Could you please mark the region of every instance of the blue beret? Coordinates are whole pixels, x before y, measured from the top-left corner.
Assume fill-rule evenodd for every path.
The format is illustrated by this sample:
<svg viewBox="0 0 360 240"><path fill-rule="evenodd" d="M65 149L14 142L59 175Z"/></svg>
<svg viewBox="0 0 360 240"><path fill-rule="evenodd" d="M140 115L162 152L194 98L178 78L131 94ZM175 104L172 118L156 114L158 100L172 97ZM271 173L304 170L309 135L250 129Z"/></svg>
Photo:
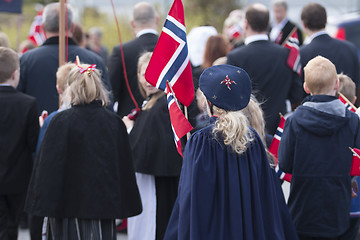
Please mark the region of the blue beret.
<svg viewBox="0 0 360 240"><path fill-rule="evenodd" d="M251 91L251 82L249 77L245 70L234 66L228 65L217 65L209 68L204 71L201 75L199 81L199 86L201 90L209 101L214 105L222 109L229 111L236 111L240 110L244 108L248 105L250 99Z"/></svg>

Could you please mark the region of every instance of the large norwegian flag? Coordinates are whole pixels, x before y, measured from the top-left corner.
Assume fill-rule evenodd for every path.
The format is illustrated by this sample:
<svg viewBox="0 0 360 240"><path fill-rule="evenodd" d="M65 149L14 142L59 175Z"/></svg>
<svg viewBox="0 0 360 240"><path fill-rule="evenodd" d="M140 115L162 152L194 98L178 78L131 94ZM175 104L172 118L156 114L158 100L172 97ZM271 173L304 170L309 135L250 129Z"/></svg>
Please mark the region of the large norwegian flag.
<svg viewBox="0 0 360 240"><path fill-rule="evenodd" d="M271 143L269 148L269 152L272 153L275 158L275 170L279 178L286 181L291 182L291 180L292 174L282 172L279 168L278 159L278 150L285 123L285 119L281 114L281 117L279 125Z"/></svg>
<svg viewBox="0 0 360 240"><path fill-rule="evenodd" d="M31 25L29 33L29 37L28 37L32 42L38 46L42 45L42 44L46 39L46 37L42 27L42 12L43 12L42 10L38 12L39 13L35 16L34 20Z"/></svg>
<svg viewBox="0 0 360 240"><path fill-rule="evenodd" d="M145 75L147 81L154 86L166 92L166 82L169 81L176 96L179 101L186 106L190 105L194 98L194 89L190 62L186 37L186 31L184 19L184 9L181 0L175 0L166 19L163 29L148 66Z"/></svg>
<svg viewBox="0 0 360 240"><path fill-rule="evenodd" d="M350 110L348 111L356 112L357 109L356 108L343 94L339 93L339 100L345 105L346 109Z"/></svg>
<svg viewBox="0 0 360 240"><path fill-rule="evenodd" d="M299 48L299 41L296 29L295 27L292 33L288 39L284 42L284 46L290 50L287 61L288 66L289 66L292 70L300 75L301 73L301 66Z"/></svg>
<svg viewBox="0 0 360 240"><path fill-rule="evenodd" d="M360 176L360 150L355 148L350 148L350 149L353 153L352 164L350 174L352 176Z"/></svg>
<svg viewBox="0 0 360 240"><path fill-rule="evenodd" d="M179 107L176 99L172 92L172 88L168 85L167 81L166 85L168 107L170 116L171 124L174 136L174 139L177 150L181 156L183 156L181 150L181 143L180 139L187 133L193 129L193 128L186 118L182 112Z"/></svg>

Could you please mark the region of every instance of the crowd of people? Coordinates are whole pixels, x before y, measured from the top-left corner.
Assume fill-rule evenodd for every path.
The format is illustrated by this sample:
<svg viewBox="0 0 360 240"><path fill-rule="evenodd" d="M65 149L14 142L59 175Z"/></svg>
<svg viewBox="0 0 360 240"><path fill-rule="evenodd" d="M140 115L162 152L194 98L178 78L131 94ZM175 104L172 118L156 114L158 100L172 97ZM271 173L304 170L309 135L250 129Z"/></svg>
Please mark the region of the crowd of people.
<svg viewBox="0 0 360 240"><path fill-rule="evenodd" d="M145 78L145 73L159 38L160 18L153 5L147 2L139 2L134 7L130 25L134 33L134 40L115 46L110 54L101 43L102 28L94 27L85 35L80 24L74 22L71 8L67 6L66 18L68 29L67 63L59 67L59 2L44 6L42 27L46 37L45 43L37 47L27 45L21 56L11 49L5 33L0 33L0 240L17 240L19 220L24 211L28 214L31 240L48 239L56 240L95 239L116 240L116 219L126 223L128 240L192 239L297 240L357 240L360 223L360 197L358 193L358 176L350 176L353 154L348 148L360 148L360 123L358 114L348 110L339 99L339 94L346 97L350 104L355 104L360 80L360 64L355 45L335 39L326 33L327 14L325 7L317 3L306 4L301 11L302 28L287 19L287 1L275 0L272 6L274 21L270 24L270 10L262 4L256 3L231 12L225 22L221 34L212 26L197 26L189 32L188 43L196 97L188 109L190 122L194 128L189 139L183 137L183 158L177 151L174 141L166 94L148 83ZM301 72L296 71L288 62L290 51L286 44L295 32L298 38ZM278 171L292 174L289 199L285 202ZM269 148L274 139L280 140L277 157ZM279 132L280 113L286 117L285 128Z"/></svg>

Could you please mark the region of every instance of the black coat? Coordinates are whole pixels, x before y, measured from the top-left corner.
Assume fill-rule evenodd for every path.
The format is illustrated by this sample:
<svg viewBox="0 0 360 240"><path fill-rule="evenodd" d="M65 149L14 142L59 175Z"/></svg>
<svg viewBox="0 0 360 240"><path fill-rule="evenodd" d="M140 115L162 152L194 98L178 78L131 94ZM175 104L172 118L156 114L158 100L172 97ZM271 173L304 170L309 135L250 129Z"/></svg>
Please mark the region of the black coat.
<svg viewBox="0 0 360 240"><path fill-rule="evenodd" d="M133 155L135 171L138 172L158 176L180 176L180 174L182 163L182 159L175 147L174 136L171 127L169 112L167 106L166 96L162 96L150 110L141 111L136 120L129 137Z"/></svg>
<svg viewBox="0 0 360 240"><path fill-rule="evenodd" d="M33 215L63 218L72 218L105 219L124 218L141 213L141 202L136 183L127 131L121 119L115 114L104 108L97 102L91 104L75 106L68 110L58 113L52 120L45 134L35 165L29 188L25 209Z"/></svg>
<svg viewBox="0 0 360 240"><path fill-rule="evenodd" d="M37 99L39 111L46 110L50 113L58 109L59 107L59 103L58 94L56 88L56 74L59 64L59 41L58 37L53 37L46 40L42 46L27 52L20 58L20 81L17 89L20 91L35 97ZM69 37L68 52L68 61L75 62L76 56L79 56L81 63L96 64L96 68L102 72L102 79L105 86L111 92L111 85L109 81L106 67L101 58L96 54L90 51L76 45L74 41Z"/></svg>
<svg viewBox="0 0 360 240"><path fill-rule="evenodd" d="M26 191L30 177L33 163L32 154L35 150L39 131L38 113L36 101L34 98L19 92L10 86L0 86L0 194L11 194L26 193Z"/></svg>
<svg viewBox="0 0 360 240"><path fill-rule="evenodd" d="M149 33L141 35L141 36L123 44L124 58L125 60L126 70L130 88L139 106L140 106L144 100L139 91L138 86L137 73L137 69L138 59L141 54L148 51L153 51L156 45L158 39L158 35ZM120 45L117 46L115 46L110 57L109 68L109 74L114 96L114 101L118 101L118 113L121 117L129 114L131 110L136 107L132 101L126 85L123 68L120 47Z"/></svg>
<svg viewBox="0 0 360 240"><path fill-rule="evenodd" d="M305 67L308 62L313 58L320 55L330 60L335 66L338 74L342 72L350 77L355 83L358 88L360 81L360 67L359 60L356 47L351 43L347 41L343 41L333 38L326 34L324 34L314 38L308 45L305 45L300 48L301 61L302 67Z"/></svg>
<svg viewBox="0 0 360 240"><path fill-rule="evenodd" d="M273 43L269 41L261 40L263 41L256 41L244 46L237 48L228 54L228 64L243 68L249 75L252 82L252 89L253 93L258 100L263 103L261 106L264 112L267 133L273 135L275 132L280 120L279 113L280 112L284 114L286 109L285 102L286 99L290 99L294 103L301 102L304 93L300 77L289 68L286 62L287 60L289 50Z"/></svg>

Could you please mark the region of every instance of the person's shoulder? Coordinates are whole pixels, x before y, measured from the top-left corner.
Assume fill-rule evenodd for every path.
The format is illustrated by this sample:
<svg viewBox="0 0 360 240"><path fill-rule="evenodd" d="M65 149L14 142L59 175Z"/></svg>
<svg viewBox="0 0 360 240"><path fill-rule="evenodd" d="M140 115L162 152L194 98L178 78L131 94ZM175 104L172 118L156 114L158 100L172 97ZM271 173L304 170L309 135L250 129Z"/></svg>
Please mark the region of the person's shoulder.
<svg viewBox="0 0 360 240"><path fill-rule="evenodd" d="M16 97L21 101L25 102L23 103L31 104L35 104L36 102L36 98L27 94L21 92L16 90L15 95L14 93L14 97Z"/></svg>

